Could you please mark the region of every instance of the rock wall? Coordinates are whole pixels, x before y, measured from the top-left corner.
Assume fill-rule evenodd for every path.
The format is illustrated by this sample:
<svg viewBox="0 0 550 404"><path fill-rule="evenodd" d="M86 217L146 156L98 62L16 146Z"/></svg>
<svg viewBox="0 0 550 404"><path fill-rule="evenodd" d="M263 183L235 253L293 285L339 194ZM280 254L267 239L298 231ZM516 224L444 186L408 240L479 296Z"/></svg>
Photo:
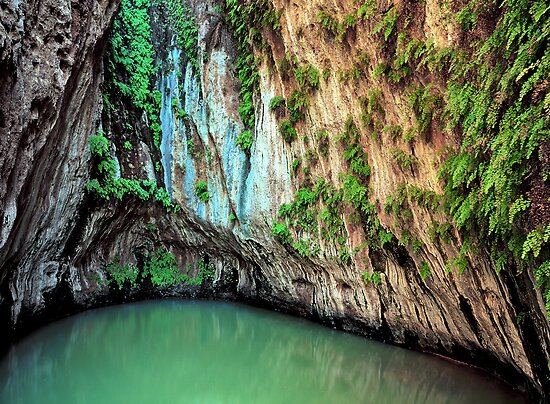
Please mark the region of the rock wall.
<svg viewBox="0 0 550 404"><path fill-rule="evenodd" d="M441 193L441 185L437 175L438 157L457 142L456 133L444 132L434 121L426 138L405 144L378 128L376 135L361 127L359 141L371 167L369 200L373 203L382 228L392 232L395 240L383 249L365 245L367 230L349 205L341 215L347 236L342 248L352 252L349 263L338 262L335 244L320 242L320 253L306 258L271 235L271 227L281 203L288 203L309 178L324 178L341 188L348 167L337 139L349 118L359 123L365 110L360 100L376 88L384 127L415 125L403 89L372 78L372 71L385 56L366 26L349 31L344 45L323 31L316 20L320 8L341 16L356 8L353 1L292 3L275 0L272 5L281 12L281 30L264 30L264 52L256 51L260 84L255 96L254 144L247 154L235 142L244 127L239 114L239 83L235 73L236 44L217 2L188 2L198 25L199 74L176 44L172 27L153 22L153 36L159 67L154 86L160 93L162 138L158 150L152 143L146 117L122 98L115 100L116 117L102 118L100 88L103 78L103 53L116 2L10 3L2 7L1 90L0 143L0 213L0 318L16 330L30 329L47 320L90 307L148 297L178 296L238 299L316 319L332 326L483 367L539 398L548 390L549 328L541 297L529 272L516 274L514 267L497 274L486 251L468 252L468 269L462 274L447 271L445 263L460 254L461 238L454 229L450 244L429 237L428 223L447 220L444 215L411 203L407 231L420 242L421 248L396 243L404 230L382 205L404 183ZM214 283L196 287L175 286L156 288L146 283L134 289L105 286L106 264L115 261L142 264L145 253L163 245L175 254L181 267L205 257L217 267ZM168 214L160 204L127 196L119 202L102 200L84 188L94 170L87 139L103 126L121 177L151 179L165 186L182 211ZM298 66L308 63L330 73L320 79L319 89L311 93L305 118L296 124L298 139L289 144L279 134L280 116L269 107L273 96L289 98L298 85L281 63L285 57ZM396 2L395 6L415 16L411 30L442 45L462 40L455 25L449 24L438 2L413 5ZM327 156L308 166L310 172L293 173L293 162L322 147L315 134L324 129L330 133ZM391 149L397 146L416 158L414 168L404 168L391 157ZM370 61L359 78L346 76L362 52ZM209 202L203 203L194 189L198 180L208 182ZM437 76L419 75L414 80L439 88ZM363 282L364 273L380 273L380 284ZM426 278L420 270L426 262L431 272ZM184 110L189 118L176 117L176 110ZM123 141L132 142L133 150L124 150ZM161 21L156 13L154 9L152 21Z"/></svg>
<svg viewBox="0 0 550 404"><path fill-rule="evenodd" d="M87 179L88 163L87 140L97 115L102 66L101 60L107 37L107 29L111 24L117 5L115 1L59 2L30 2L8 1L1 4L1 45L0 64L1 76L0 157L0 220L0 282L2 286L1 300L3 311L8 308L21 292L31 296L35 306L44 305L43 292L55 286L56 282L50 282L62 266L65 245L74 227L84 195L82 191ZM8 286L8 280L19 276L25 287L19 290ZM18 312L22 305L15 304L14 310Z"/></svg>

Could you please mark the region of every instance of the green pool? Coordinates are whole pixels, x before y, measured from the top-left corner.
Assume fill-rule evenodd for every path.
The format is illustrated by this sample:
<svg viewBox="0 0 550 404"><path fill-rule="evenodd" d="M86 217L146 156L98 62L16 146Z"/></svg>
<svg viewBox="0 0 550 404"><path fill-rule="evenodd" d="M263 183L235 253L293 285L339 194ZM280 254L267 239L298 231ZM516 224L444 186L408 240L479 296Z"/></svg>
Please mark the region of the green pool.
<svg viewBox="0 0 550 404"><path fill-rule="evenodd" d="M79 404L122 403L126 404L147 403L399 403L496 403L500 404L522 402L519 398L496 381L468 368L459 367L435 357L405 350L329 329L307 321L243 305L215 302L160 301L118 306L90 311L52 324L39 330L15 346L0 364L0 403Z"/></svg>

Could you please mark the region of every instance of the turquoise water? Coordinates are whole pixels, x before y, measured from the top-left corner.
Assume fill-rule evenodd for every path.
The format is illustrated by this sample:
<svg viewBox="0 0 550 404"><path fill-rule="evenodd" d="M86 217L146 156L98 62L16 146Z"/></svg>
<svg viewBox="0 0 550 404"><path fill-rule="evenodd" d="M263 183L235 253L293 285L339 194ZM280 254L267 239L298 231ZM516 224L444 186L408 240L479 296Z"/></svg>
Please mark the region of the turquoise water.
<svg viewBox="0 0 550 404"><path fill-rule="evenodd" d="M401 349L329 329L307 321L242 305L216 302L194 302L164 301L118 306L90 311L52 324L39 330L20 342L0 364L0 403L78 404L83 403L171 403L439 403L518 403L517 398L495 381L469 369L455 366L438 358Z"/></svg>

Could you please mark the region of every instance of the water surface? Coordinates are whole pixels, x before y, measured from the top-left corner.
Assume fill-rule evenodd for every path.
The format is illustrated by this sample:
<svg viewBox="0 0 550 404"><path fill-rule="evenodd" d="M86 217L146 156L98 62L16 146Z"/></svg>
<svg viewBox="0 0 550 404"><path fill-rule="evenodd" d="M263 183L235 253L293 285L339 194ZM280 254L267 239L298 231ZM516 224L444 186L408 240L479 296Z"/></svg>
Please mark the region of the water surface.
<svg viewBox="0 0 550 404"><path fill-rule="evenodd" d="M230 303L162 301L125 305L90 311L49 325L20 342L0 364L0 403L78 404L123 403L360 403L423 403L466 403L501 404L522 402L501 384L476 371L449 363L438 358L371 341L352 335L332 330L307 321L251 307Z"/></svg>

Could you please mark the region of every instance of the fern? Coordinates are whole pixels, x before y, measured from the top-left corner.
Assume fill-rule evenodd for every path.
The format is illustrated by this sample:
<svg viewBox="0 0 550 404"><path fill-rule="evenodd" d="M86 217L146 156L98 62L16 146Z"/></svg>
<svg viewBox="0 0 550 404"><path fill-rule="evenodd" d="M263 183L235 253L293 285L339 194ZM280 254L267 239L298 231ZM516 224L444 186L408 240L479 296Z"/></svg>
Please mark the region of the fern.
<svg viewBox="0 0 550 404"><path fill-rule="evenodd" d="M542 246L547 243L550 238L550 223L545 229L541 228L531 231L527 236L523 245L521 258L524 259L532 252L533 257L537 258L541 252Z"/></svg>
<svg viewBox="0 0 550 404"><path fill-rule="evenodd" d="M236 139L236 144L241 147L241 148L244 152L249 153L253 143L253 136L251 131L249 130L244 130Z"/></svg>
<svg viewBox="0 0 550 404"><path fill-rule="evenodd" d="M426 261L423 261L419 270L419 273L423 282L424 281L428 278L427 277L431 275L431 269L429 265Z"/></svg>
<svg viewBox="0 0 550 404"><path fill-rule="evenodd" d="M295 77L298 84L303 91L315 90L319 88L319 71L308 62L306 65L299 67L294 70Z"/></svg>
<svg viewBox="0 0 550 404"><path fill-rule="evenodd" d="M514 221L516 216L529 208L531 204L530 200L526 199L521 195L520 197L516 199L512 205L509 210L509 222L511 225Z"/></svg>
<svg viewBox="0 0 550 404"><path fill-rule="evenodd" d="M377 271L373 271L372 273L367 272L363 272L362 276L363 280L367 285L370 283L375 284L373 285L378 286L381 282L381 272Z"/></svg>
<svg viewBox="0 0 550 404"><path fill-rule="evenodd" d="M384 15L381 21L376 25L372 31L373 35L377 34L383 31L384 36L384 40L387 41L390 36L393 32L395 28L397 21L398 17L398 13L395 7L391 7Z"/></svg>
<svg viewBox="0 0 550 404"><path fill-rule="evenodd" d="M297 133L295 128L293 126L291 121L286 120L286 121L281 122L279 126L279 131L284 140L288 143L292 143L297 137Z"/></svg>
<svg viewBox="0 0 550 404"><path fill-rule="evenodd" d="M305 112L309 107L309 99L307 95L301 91L295 90L288 99L287 103L287 107L290 114L290 119L291 123L295 123L300 121L305 118Z"/></svg>

